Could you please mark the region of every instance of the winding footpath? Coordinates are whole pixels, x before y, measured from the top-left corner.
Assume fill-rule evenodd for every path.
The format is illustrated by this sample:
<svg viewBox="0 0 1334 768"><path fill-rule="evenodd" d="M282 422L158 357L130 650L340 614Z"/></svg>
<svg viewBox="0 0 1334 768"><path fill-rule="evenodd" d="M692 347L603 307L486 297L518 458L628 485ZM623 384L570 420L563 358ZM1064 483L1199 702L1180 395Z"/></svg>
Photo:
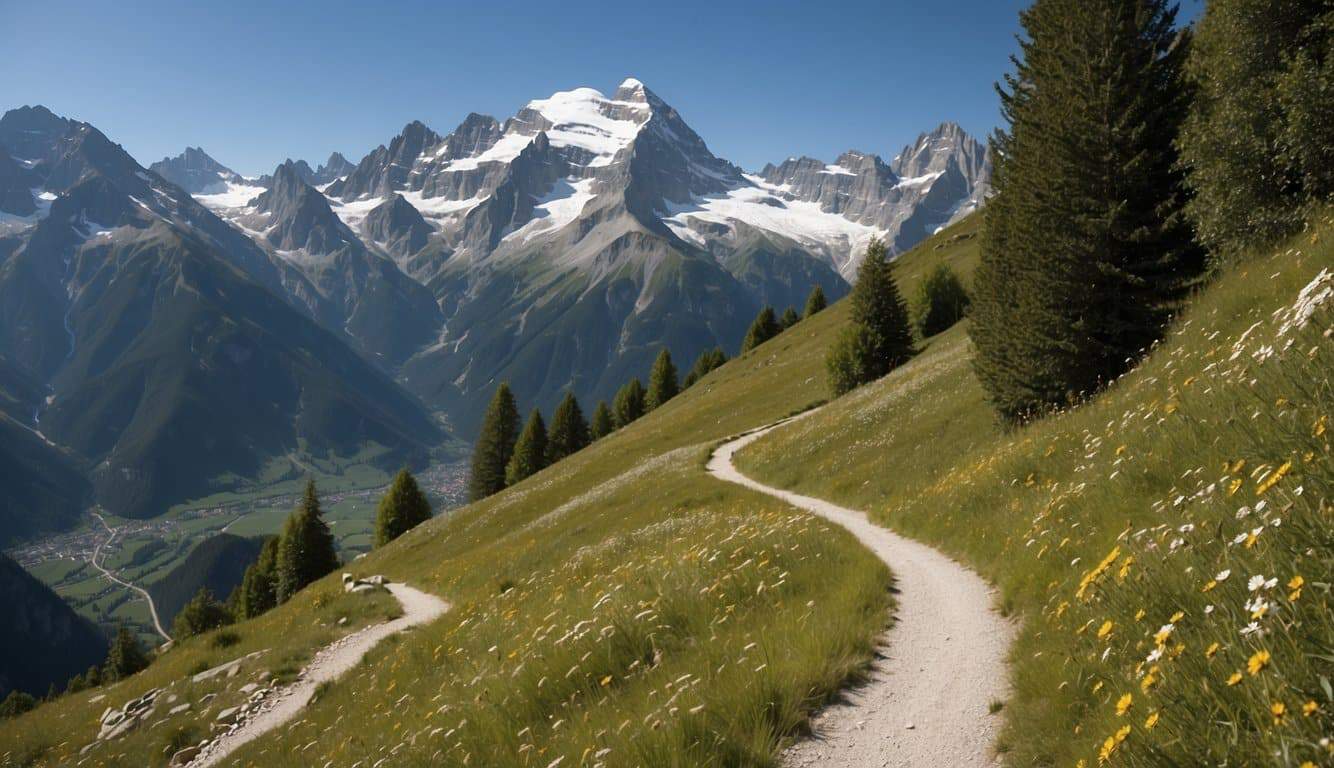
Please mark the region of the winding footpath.
<svg viewBox="0 0 1334 768"><path fill-rule="evenodd" d="M319 651L295 683L278 690L265 700L260 709L240 726L208 744L188 765L192 768L204 768L217 765L241 746L293 719L312 699L319 685L337 679L355 667L368 652L383 639L409 628L427 624L445 613L450 607L448 603L432 595L400 583L385 583L386 587L402 606L403 615L396 619L365 627L334 642Z"/></svg>
<svg viewBox="0 0 1334 768"><path fill-rule="evenodd" d="M849 768L924 768L930 766L990 766L997 763L993 748L1001 717L988 711L992 702L1003 701L1009 693L1005 660L1015 628L994 609L994 591L976 574L932 548L871 523L861 512L759 483L740 473L732 463L734 453L792 419L788 419L746 434L717 448L706 469L718 478L778 498L841 525L893 569L898 594L894 625L882 637L883 652L873 664L869 682L846 691L841 700L826 708L813 722L814 736L794 744L783 756L786 766L843 766Z"/></svg>
<svg viewBox="0 0 1334 768"><path fill-rule="evenodd" d="M107 578L113 582L138 593L147 601L150 611L155 630L169 645L173 641L165 630L160 620L155 602L147 590L131 582L122 579L99 562L99 556L102 549L114 540L117 530L109 525L100 513L92 513L102 524L109 534L108 538L100 543L95 547L90 560L91 564Z"/></svg>

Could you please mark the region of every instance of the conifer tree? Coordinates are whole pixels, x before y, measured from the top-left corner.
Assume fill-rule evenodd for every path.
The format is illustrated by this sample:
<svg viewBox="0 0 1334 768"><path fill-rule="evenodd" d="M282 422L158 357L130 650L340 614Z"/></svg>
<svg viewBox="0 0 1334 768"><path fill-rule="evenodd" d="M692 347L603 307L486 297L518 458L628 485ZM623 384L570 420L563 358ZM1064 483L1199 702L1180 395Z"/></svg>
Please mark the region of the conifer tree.
<svg viewBox="0 0 1334 768"><path fill-rule="evenodd" d="M567 393L554 412L547 439L547 454L548 464L552 464L576 452L589 444L590 439L587 424L577 401L573 393Z"/></svg>
<svg viewBox="0 0 1334 768"><path fill-rule="evenodd" d="M957 275L947 264L940 264L919 283L916 300L914 326L920 336L926 338L946 330L963 318L970 302L969 294Z"/></svg>
<svg viewBox="0 0 1334 768"><path fill-rule="evenodd" d="M818 313L826 308L827 304L826 298L821 286L817 284L811 290L806 301L802 317L807 319Z"/></svg>
<svg viewBox="0 0 1334 768"><path fill-rule="evenodd" d="M645 401L645 407L648 412L664 404L679 393L678 372L667 349L663 348L654 363L650 373L650 381Z"/></svg>
<svg viewBox="0 0 1334 768"><path fill-rule="evenodd" d="M37 707L37 700L28 693L15 689L10 691L3 701L0 701L0 719L14 718Z"/></svg>
<svg viewBox="0 0 1334 768"><path fill-rule="evenodd" d="M473 453L469 491L471 500L476 501L498 492L504 488L506 468L512 456L519 429L519 416L515 399L507 383L501 383L497 389L488 407Z"/></svg>
<svg viewBox="0 0 1334 768"><path fill-rule="evenodd" d="M302 588L333 571L339 566L333 536L323 518L313 478L309 479L302 502L288 517L277 549L276 566L276 595L278 604L284 603Z"/></svg>
<svg viewBox="0 0 1334 768"><path fill-rule="evenodd" d="M266 539L255 562L246 568L241 583L237 589L236 611L240 618L254 618L273 608L277 604L276 589L276 565L279 537L271 536Z"/></svg>
<svg viewBox="0 0 1334 768"><path fill-rule="evenodd" d="M548 444L547 428L539 409L534 408L517 442L511 460L507 466L506 477L507 483L512 485L534 474L547 466Z"/></svg>
<svg viewBox="0 0 1334 768"><path fill-rule="evenodd" d="M698 356L691 370L687 375L683 386L688 388L713 370L725 364L728 359L721 347L716 347L711 350L706 350Z"/></svg>
<svg viewBox="0 0 1334 768"><path fill-rule="evenodd" d="M431 507L429 501L419 487L415 479L407 469L403 467L396 475L389 489L380 501L377 510L375 547L383 546L420 524L431 518Z"/></svg>
<svg viewBox="0 0 1334 768"><path fill-rule="evenodd" d="M623 428L643 415L645 411L645 394L641 383L638 378L633 378L619 390L613 402L613 414L617 428Z"/></svg>
<svg viewBox="0 0 1334 768"><path fill-rule="evenodd" d="M178 641L232 623L234 618L213 595L207 587L201 587L194 597L179 611L173 622L173 638Z"/></svg>
<svg viewBox="0 0 1334 768"><path fill-rule="evenodd" d="M850 296L850 323L842 332L831 349L827 361L830 385L835 394L841 394L855 387L881 377L910 358L914 352L907 308L898 290L884 244L879 239L870 241Z"/></svg>
<svg viewBox="0 0 1334 768"><path fill-rule="evenodd" d="M102 684L103 680L102 666L94 664L90 666L84 675L85 685L90 688L98 687Z"/></svg>
<svg viewBox="0 0 1334 768"><path fill-rule="evenodd" d="M1203 243L1213 249L1236 250L1247 245L1263 243L1300 228L1312 205L1334 198L1334 57L1331 48L1334 31L1334 11L1329 3L1306 0L1210 0L1195 27L1196 32L1186 67L1195 96L1180 135L1181 156L1189 170L1186 181L1194 194L1186 206Z"/></svg>
<svg viewBox="0 0 1334 768"><path fill-rule="evenodd" d="M88 687L83 675L77 673L69 679L66 686L65 693L75 693L84 690Z"/></svg>
<svg viewBox="0 0 1334 768"><path fill-rule="evenodd" d="M993 139L995 195L985 208L981 266L975 276L971 334L976 350L974 366L990 401L1004 420L1015 422L1088 395L1118 376L1158 338L1176 306L1197 278L1203 260L1182 213L1185 196L1174 141L1189 99L1180 74L1188 35L1174 30L1175 12L1164 0L1038 0L1019 17L1026 33L1015 67L1000 89L1003 116L1009 126Z"/></svg>
<svg viewBox="0 0 1334 768"><path fill-rule="evenodd" d="M149 666L149 660L136 635L126 626L122 624L118 629L109 649L101 677L110 682L121 680Z"/></svg>
<svg viewBox="0 0 1334 768"><path fill-rule="evenodd" d="M590 436L592 440L596 441L612 433L615 429L614 421L610 409L605 400L599 400L590 422Z"/></svg>
<svg viewBox="0 0 1334 768"><path fill-rule="evenodd" d="M776 315L772 307L766 306L761 310L753 321L744 338L741 349L741 354L748 352L777 335L781 332Z"/></svg>
<svg viewBox="0 0 1334 768"><path fill-rule="evenodd" d="M779 321L782 330L786 330L796 325L800 318L793 307L788 307L784 312Z"/></svg>

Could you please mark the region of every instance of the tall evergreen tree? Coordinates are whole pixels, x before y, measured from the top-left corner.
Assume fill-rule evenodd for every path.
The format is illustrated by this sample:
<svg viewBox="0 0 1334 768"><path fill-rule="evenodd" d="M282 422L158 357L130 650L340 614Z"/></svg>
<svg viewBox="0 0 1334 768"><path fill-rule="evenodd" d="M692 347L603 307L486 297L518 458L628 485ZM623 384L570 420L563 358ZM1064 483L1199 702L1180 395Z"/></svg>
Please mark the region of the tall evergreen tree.
<svg viewBox="0 0 1334 768"><path fill-rule="evenodd" d="M375 547L383 546L420 524L430 519L431 515L430 503L407 468L402 468L396 475L390 487L379 503L377 511Z"/></svg>
<svg viewBox="0 0 1334 768"><path fill-rule="evenodd" d="M798 323L800 319L795 309L789 306L782 315L779 321L780 326L782 330L786 330L792 327Z"/></svg>
<svg viewBox="0 0 1334 768"><path fill-rule="evenodd" d="M1209 0L1198 23L1186 69L1196 94L1180 135L1182 158L1189 169L1187 183L1195 195L1186 206L1204 245L1227 251L1273 239L1301 227L1312 205L1334 198L1334 20L1334 7L1326 0Z"/></svg>
<svg viewBox="0 0 1334 768"><path fill-rule="evenodd" d="M645 411L645 395L643 387L638 378L633 378L619 390L613 401L613 413L617 428L623 428L643 415Z"/></svg>
<svg viewBox="0 0 1334 768"><path fill-rule="evenodd" d="M910 358L914 352L907 308L898 289L884 243L876 239L869 244L849 298L850 320L831 349L827 361L830 384L836 395L855 387L881 377Z"/></svg>
<svg viewBox="0 0 1334 768"><path fill-rule="evenodd" d="M827 304L826 298L821 286L817 284L811 290L806 301L802 317L804 319L809 318L818 313L826 308Z"/></svg>
<svg viewBox="0 0 1334 768"><path fill-rule="evenodd" d="M276 565L276 595L278 603L284 603L304 587L338 568L339 563L335 550L334 538L323 518L314 480L309 478L302 502L287 518L277 550Z"/></svg>
<svg viewBox="0 0 1334 768"><path fill-rule="evenodd" d="M918 288L915 309L914 326L920 336L924 338L937 334L951 327L963 318L971 299L962 282L954 271L947 264L940 264L923 279Z"/></svg>
<svg viewBox="0 0 1334 768"><path fill-rule="evenodd" d="M469 491L471 500L476 501L498 492L504 488L506 468L512 456L519 429L519 416L515 399L507 383L501 383L497 389L488 407L473 453Z"/></svg>
<svg viewBox="0 0 1334 768"><path fill-rule="evenodd" d="M516 444L514 452L507 467L506 476L507 483L512 485L534 474L547 466L548 444L547 427L539 409L534 408Z"/></svg>
<svg viewBox="0 0 1334 768"><path fill-rule="evenodd" d="M613 417L610 409L605 401L599 400L590 422L590 436L592 440L598 440L612 433L615 429Z"/></svg>
<svg viewBox="0 0 1334 768"><path fill-rule="evenodd" d="M1002 113L1010 128L994 138L995 194L985 210L981 265L975 277L972 336L976 351L974 366L993 406L1004 419L1016 422L1091 393L1119 375L1158 338L1175 308L1198 276L1203 260L1182 213L1185 196L1174 142L1189 96L1181 80L1188 35L1174 30L1175 10L1164 0L1038 0L1020 16L1026 36L1001 94Z"/></svg>
<svg viewBox="0 0 1334 768"><path fill-rule="evenodd" d="M673 362L669 351L664 347L656 359L650 373L650 381L645 402L645 409L651 411L664 404L679 393L678 372Z"/></svg>
<svg viewBox="0 0 1334 768"><path fill-rule="evenodd" d="M256 561L246 568L241 583L237 589L236 611L240 618L254 618L275 607L277 603L276 582L276 565L279 537L271 536L265 540Z"/></svg>
<svg viewBox="0 0 1334 768"><path fill-rule="evenodd" d="M201 587L194 597L179 611L173 622L173 638L178 641L232 623L234 618L224 605L218 601L207 587Z"/></svg>
<svg viewBox="0 0 1334 768"><path fill-rule="evenodd" d="M103 680L114 682L125 678L149 666L149 659L138 638L126 625L120 625L111 643L101 676Z"/></svg>
<svg viewBox="0 0 1334 768"><path fill-rule="evenodd" d="M741 354L748 352L782 332L776 316L772 307L766 306L758 314L747 331L742 343Z"/></svg>
<svg viewBox="0 0 1334 768"><path fill-rule="evenodd" d="M726 354L721 347L716 347L711 350L707 350L701 353L695 361L690 372L686 376L683 386L688 388L712 371L726 363L728 359Z"/></svg>
<svg viewBox="0 0 1334 768"><path fill-rule="evenodd" d="M581 409L573 393L567 393L554 412L547 439L547 455L549 464L554 463L580 450L590 443L588 427Z"/></svg>

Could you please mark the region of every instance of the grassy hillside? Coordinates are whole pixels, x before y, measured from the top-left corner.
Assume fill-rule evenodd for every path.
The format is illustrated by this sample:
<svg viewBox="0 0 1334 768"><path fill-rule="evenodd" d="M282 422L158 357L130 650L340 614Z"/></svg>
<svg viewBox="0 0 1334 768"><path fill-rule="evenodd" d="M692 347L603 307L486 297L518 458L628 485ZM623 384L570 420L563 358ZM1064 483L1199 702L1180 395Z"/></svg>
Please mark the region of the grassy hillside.
<svg viewBox="0 0 1334 768"><path fill-rule="evenodd" d="M1330 409L1328 314L1263 363L1264 347L1282 348L1273 317L1331 258L1328 221L1296 243L1228 270L1148 362L1092 404L1017 432L997 431L970 372L963 326L929 340L913 363L761 442L741 456L743 468L768 480L856 505L965 559L997 582L1025 627L1014 658L1016 685L1003 746L1014 765L1095 765L1106 738L1124 764L1222 762L1229 749L1234 764L1315 759L1312 743L1329 729L1330 705L1317 668L1329 654L1329 451L1325 417ZM236 753L237 765L477 765L771 765L783 739L799 731L806 712L862 668L889 610L887 571L838 528L703 474L704 458L719 439L778 418L825 398L824 353L847 311L841 303L720 369L652 415L503 493L428 524L350 566L358 574L382 573L445 596L455 608L433 625L385 642L347 677L324 690L302 718ZM0 742L20 764L63 765L89 741L103 707L167 683L196 709L89 751L89 766L159 764L175 733L197 734L256 672L292 670L350 614L350 626L382 616L388 604L347 597L328 579L266 617L234 627L236 646L208 636L188 641L96 703L81 693L0 727ZM974 220L939 234L897 262L905 293L933 264L946 260L967 276L977 259ZM1262 574L1280 581L1266 592L1265 635L1240 635L1249 577ZM265 648L234 681L183 683L183 673ZM1232 576L1202 591L1226 567Z"/></svg>
<svg viewBox="0 0 1334 768"><path fill-rule="evenodd" d="M1013 765L1172 765L1328 764L1332 754L1317 742L1331 733L1334 618L1328 598L1334 559L1328 422L1333 405L1329 302L1303 331L1283 330L1302 288L1334 262L1334 221L1327 213L1313 229L1270 253L1255 254L1224 271L1147 360L1094 402L1011 433L997 429L970 366L965 327L931 338L913 363L753 446L738 457L739 467L767 482L871 510L879 520L963 558L1001 586L1007 608L1022 613L1025 629L1014 654L1015 694L1003 743Z"/></svg>
<svg viewBox="0 0 1334 768"><path fill-rule="evenodd" d="M889 613L889 572L840 529L703 474L704 460L717 440L800 409L824 397L823 342L840 324L842 309L831 309L724 367L643 420L497 496L433 521L348 568L359 574L382 573L444 596L455 608L437 623L379 646L364 665L323 692L302 721L245 747L235 763L286 766L371 764L393 752L395 765L546 765L563 756L565 765L766 765L812 709L863 668ZM21 764L64 765L92 739L102 710L156 686L167 685L196 709L88 751L89 765L132 766L160 763L168 747L203 735L212 716L238 699L237 687L267 670L294 669L319 645L340 632L339 615L367 622L384 609L344 596L331 578L270 615L231 628L241 640L230 647L207 635L182 643L145 672L107 692L107 700L72 695L0 728L0 741ZM235 680L188 683L184 673L266 648Z"/></svg>

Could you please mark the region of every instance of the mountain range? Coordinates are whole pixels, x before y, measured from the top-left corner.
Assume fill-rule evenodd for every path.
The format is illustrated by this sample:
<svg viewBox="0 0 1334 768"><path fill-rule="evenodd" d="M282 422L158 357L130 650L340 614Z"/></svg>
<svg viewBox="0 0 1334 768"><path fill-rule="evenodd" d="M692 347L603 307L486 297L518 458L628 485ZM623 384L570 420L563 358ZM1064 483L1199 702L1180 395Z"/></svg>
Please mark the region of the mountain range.
<svg viewBox="0 0 1334 768"><path fill-rule="evenodd" d="M290 159L262 178L244 178L196 147L144 168L94 127L32 106L0 117L0 391L4 424L47 446L40 461L50 477L87 477L88 493L66 487L65 499L7 500L6 516L63 519L71 507L91 500L118 514L144 516L306 456L372 454L383 467L420 463L452 436L470 441L496 384L508 380L522 403L549 409L567 389L587 402L609 397L630 376L643 376L664 345L682 365L714 345L733 350L761 306L799 306L815 284L833 300L846 293L867 241L878 236L897 253L980 206L990 188L989 150L950 122L924 134L888 163L869 153L848 151L831 163L801 156L750 173L715 155L675 109L633 77L607 95L584 87L532 101L505 121L473 113L444 136L416 121L353 165L336 152L318 168ZM15 461L0 450L0 473Z"/></svg>

